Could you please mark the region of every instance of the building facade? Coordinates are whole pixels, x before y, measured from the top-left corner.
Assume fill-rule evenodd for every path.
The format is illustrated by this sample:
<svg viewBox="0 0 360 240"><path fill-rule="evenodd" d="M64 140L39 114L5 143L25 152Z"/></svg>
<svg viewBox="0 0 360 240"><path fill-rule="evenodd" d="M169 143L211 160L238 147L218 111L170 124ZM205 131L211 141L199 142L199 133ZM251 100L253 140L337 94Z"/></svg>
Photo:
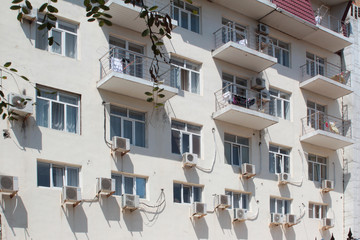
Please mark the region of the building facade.
<svg viewBox="0 0 360 240"><path fill-rule="evenodd" d="M16 20L17 12L9 10L10 2L0 9L6 21L0 23L3 32L0 58L3 63L10 61L20 74L30 78L31 84L3 70L2 90L15 100L18 95L31 97L36 105L13 106L21 116L18 121L0 121L5 136L1 141L0 171L2 188L0 215L2 239L254 239L331 239L345 239L349 227L359 236L357 184L357 121L357 67L357 25L354 9L348 1L297 1L235 0L196 0L192 4L181 0L148 2L159 6L159 11L170 14L176 27L170 39L164 38L164 49L170 61L159 63L164 97L156 99L165 105L159 108L148 102L145 92L153 90L148 70L151 65L152 55L150 39L140 36L146 25L138 16L141 7L126 4L121 0L108 0L113 26L100 28L97 24L87 22L82 1L64 0L56 3L59 9L58 19L50 32L37 30L43 17L34 10L35 17L20 23ZM34 8L39 8L43 1L32 1ZM54 37L55 44L48 46L48 36Z"/></svg>

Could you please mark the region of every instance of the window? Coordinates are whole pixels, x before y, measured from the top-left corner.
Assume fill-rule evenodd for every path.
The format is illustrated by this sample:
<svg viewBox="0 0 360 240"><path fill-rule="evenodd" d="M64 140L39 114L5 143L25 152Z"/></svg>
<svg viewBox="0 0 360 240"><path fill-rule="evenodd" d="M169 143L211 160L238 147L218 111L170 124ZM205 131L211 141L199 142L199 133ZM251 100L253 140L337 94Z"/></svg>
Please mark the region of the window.
<svg viewBox="0 0 360 240"><path fill-rule="evenodd" d="M319 156L311 154L308 154L308 172L309 180L321 182L322 180L327 179L327 159L324 157Z"/></svg>
<svg viewBox="0 0 360 240"><path fill-rule="evenodd" d="M173 57L171 59L171 73L170 84L171 86L182 90L187 91L198 94L200 94L200 81L199 77L200 75L199 71L200 69L200 65L189 61Z"/></svg>
<svg viewBox="0 0 360 240"><path fill-rule="evenodd" d="M291 201L289 200L282 199L278 198L270 198L270 213L288 214L291 213L291 208L290 210L291 205Z"/></svg>
<svg viewBox="0 0 360 240"><path fill-rule="evenodd" d="M290 67L290 45L287 43L281 41L274 38L270 37L270 41L271 43L268 49L268 54L272 56L277 58L279 64L284 65L282 66Z"/></svg>
<svg viewBox="0 0 360 240"><path fill-rule="evenodd" d="M172 130L171 135L172 153L178 154L182 154L188 152L197 154L200 158L201 133L201 129L202 127L174 120L172 120L171 125Z"/></svg>
<svg viewBox="0 0 360 240"><path fill-rule="evenodd" d="M117 174L113 173L111 176L112 179L115 179L115 191L114 195L116 195L120 196L123 194L135 194L139 196L141 198L146 198L146 185L147 179L143 177L125 175L121 174Z"/></svg>
<svg viewBox="0 0 360 240"><path fill-rule="evenodd" d="M173 192L174 202L177 203L186 203L201 202L202 188L202 187L184 184L174 182L173 185Z"/></svg>
<svg viewBox="0 0 360 240"><path fill-rule="evenodd" d="M320 75L324 75L325 73L325 59L317 56L311 53L307 52L306 53L306 71L307 75L313 76Z"/></svg>
<svg viewBox="0 0 360 240"><path fill-rule="evenodd" d="M45 187L57 187L70 186L79 187L79 167L72 167L59 164L43 162L37 161L37 185Z"/></svg>
<svg viewBox="0 0 360 240"><path fill-rule="evenodd" d="M38 126L40 126L73 133L80 133L80 117L79 119L80 111L80 96L75 94L67 93L61 91L39 87L39 90L37 91L36 108L36 119Z"/></svg>
<svg viewBox="0 0 360 240"><path fill-rule="evenodd" d="M117 136L126 138L130 139L130 144L141 147L145 147L145 113L143 113L128 109L110 105L110 137Z"/></svg>
<svg viewBox="0 0 360 240"><path fill-rule="evenodd" d="M225 133L224 140L224 147L226 163L232 165L241 166L242 163L249 163L249 139Z"/></svg>
<svg viewBox="0 0 360 240"><path fill-rule="evenodd" d="M326 127L326 117L325 113L326 111L326 106L315 103L316 102L307 101L307 118L308 126L311 126L312 128L324 130Z"/></svg>
<svg viewBox="0 0 360 240"><path fill-rule="evenodd" d="M249 194L245 193L242 193L230 191L225 191L225 194L230 196L231 206L231 208L238 208L245 209L249 210Z"/></svg>
<svg viewBox="0 0 360 240"><path fill-rule="evenodd" d="M222 42L225 43L232 41L243 45L247 45L247 40L246 33L247 35L246 28L246 27L237 23L236 23L225 18L222 18L222 26L223 24L222 33Z"/></svg>
<svg viewBox="0 0 360 240"><path fill-rule="evenodd" d="M327 210L327 205L321 204L309 203L309 218L321 219L326 218Z"/></svg>
<svg viewBox="0 0 360 240"><path fill-rule="evenodd" d="M270 112L271 115L286 119L286 120L290 120L290 94L282 92L282 91L270 88L271 101L269 106Z"/></svg>
<svg viewBox="0 0 360 240"><path fill-rule="evenodd" d="M225 92L229 91L232 93L237 95L238 96L244 97L246 98L248 94L247 90L248 88L248 80L222 72L223 91Z"/></svg>
<svg viewBox="0 0 360 240"><path fill-rule="evenodd" d="M200 8L196 7L191 4L188 3L181 0L176 0L172 1L172 17L177 21L179 26L186 29L190 30L196 33L200 33Z"/></svg>
<svg viewBox="0 0 360 240"><path fill-rule="evenodd" d="M277 173L275 174L284 173L289 173L290 157L290 149L272 145L270 145L269 150L269 171L272 173Z"/></svg>
<svg viewBox="0 0 360 240"><path fill-rule="evenodd" d="M44 50L48 50L55 53L65 56L73 58L77 58L77 25L72 24L61 20L55 22L51 22L56 26L49 31L46 27L42 30L38 30L38 27L42 24L43 16L38 16L38 19L36 27L36 40L35 44L36 48ZM52 46L48 46L48 38L53 36L53 42Z"/></svg>

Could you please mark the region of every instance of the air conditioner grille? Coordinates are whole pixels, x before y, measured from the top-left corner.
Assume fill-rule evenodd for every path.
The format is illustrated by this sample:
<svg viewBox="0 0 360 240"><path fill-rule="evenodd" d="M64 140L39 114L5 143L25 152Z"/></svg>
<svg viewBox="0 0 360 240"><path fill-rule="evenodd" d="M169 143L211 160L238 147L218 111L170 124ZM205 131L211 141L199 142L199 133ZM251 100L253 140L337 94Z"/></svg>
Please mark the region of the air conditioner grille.
<svg viewBox="0 0 360 240"><path fill-rule="evenodd" d="M24 109L26 107L25 102L23 98L19 96L15 96L12 98L12 102L11 103L15 108L20 109Z"/></svg>
<svg viewBox="0 0 360 240"><path fill-rule="evenodd" d="M283 174L283 178L284 180L288 180L288 174Z"/></svg>
<svg viewBox="0 0 360 240"><path fill-rule="evenodd" d="M279 214L274 214L274 221L276 222L280 222L281 218Z"/></svg>
<svg viewBox="0 0 360 240"><path fill-rule="evenodd" d="M199 213L203 213L204 211L204 205L202 204L196 204L196 212Z"/></svg>
<svg viewBox="0 0 360 240"><path fill-rule="evenodd" d="M102 189L107 190L111 190L111 179L101 179L101 185Z"/></svg>
<svg viewBox="0 0 360 240"><path fill-rule="evenodd" d="M187 160L191 162L195 159L194 158L192 154L187 154Z"/></svg>
<svg viewBox="0 0 360 240"><path fill-rule="evenodd" d="M135 206L135 196L133 195L126 195L126 205L129 206Z"/></svg>
<svg viewBox="0 0 360 240"><path fill-rule="evenodd" d="M252 173L253 169L252 165L248 164L246 166L246 172L251 173Z"/></svg>
<svg viewBox="0 0 360 240"><path fill-rule="evenodd" d="M292 223L295 222L295 216L293 215L289 215L288 217L288 221Z"/></svg>
<svg viewBox="0 0 360 240"><path fill-rule="evenodd" d="M220 196L221 200L221 203L224 204L228 204L228 196L226 195L222 195Z"/></svg>
<svg viewBox="0 0 360 240"><path fill-rule="evenodd" d="M1 188L7 190L13 190L13 181L12 177L4 176L2 177L1 178Z"/></svg>
<svg viewBox="0 0 360 240"><path fill-rule="evenodd" d="M242 209L238 209L240 210L237 210L237 214L238 218L243 218L244 216L244 211Z"/></svg>
<svg viewBox="0 0 360 240"><path fill-rule="evenodd" d="M325 182L327 183L326 186L327 184L327 188L332 188L332 182L330 181Z"/></svg>
<svg viewBox="0 0 360 240"><path fill-rule="evenodd" d="M116 146L117 148L121 148L125 149L126 147L126 140L121 138L117 138L116 141Z"/></svg>
<svg viewBox="0 0 360 240"><path fill-rule="evenodd" d="M66 197L71 200L77 200L77 190L78 189L69 187L67 188L66 189Z"/></svg>

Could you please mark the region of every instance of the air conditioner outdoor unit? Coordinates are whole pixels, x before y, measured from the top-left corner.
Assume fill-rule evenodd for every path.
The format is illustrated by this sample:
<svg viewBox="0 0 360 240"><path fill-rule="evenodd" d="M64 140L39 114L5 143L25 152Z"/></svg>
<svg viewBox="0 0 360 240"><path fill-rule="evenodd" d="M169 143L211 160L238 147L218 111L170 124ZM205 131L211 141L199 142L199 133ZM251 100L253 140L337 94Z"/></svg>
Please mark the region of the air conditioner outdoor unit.
<svg viewBox="0 0 360 240"><path fill-rule="evenodd" d="M139 196L137 195L127 194L123 194L122 197L122 208L124 209L128 209L132 211L137 209L139 206Z"/></svg>
<svg viewBox="0 0 360 240"><path fill-rule="evenodd" d="M8 96L8 103L9 101L8 110L10 112L12 112L21 116L24 116L33 114L33 103L34 103L32 98L22 95L14 93L10 93Z"/></svg>
<svg viewBox="0 0 360 240"><path fill-rule="evenodd" d="M215 198L215 204L216 208L226 209L227 208L231 206L230 197L231 196L227 195L219 194L221 195L216 195Z"/></svg>
<svg viewBox="0 0 360 240"><path fill-rule="evenodd" d="M260 23L258 25L258 32L262 34L267 35L269 34L269 27L267 25Z"/></svg>
<svg viewBox="0 0 360 240"><path fill-rule="evenodd" d="M182 155L183 161L182 159L183 163L183 166L186 167L192 167L196 166L198 161L198 157L197 154L191 153L190 153L187 152Z"/></svg>
<svg viewBox="0 0 360 240"><path fill-rule="evenodd" d="M247 210L245 209L235 208L234 211L233 221L243 221L247 220Z"/></svg>
<svg viewBox="0 0 360 240"><path fill-rule="evenodd" d="M283 215L278 213L271 213L271 224L274 225L279 225L283 223Z"/></svg>
<svg viewBox="0 0 360 240"><path fill-rule="evenodd" d="M326 230L330 228L334 227L334 223L333 219L329 218L323 218L322 221L322 229Z"/></svg>
<svg viewBox="0 0 360 240"><path fill-rule="evenodd" d="M241 170L242 176L244 176L248 178L250 178L256 175L255 170L255 165L247 163L243 163L242 166Z"/></svg>
<svg viewBox="0 0 360 240"><path fill-rule="evenodd" d="M207 215L207 208L206 203L196 202L195 201L192 205L191 212L191 216L199 218L203 217Z"/></svg>
<svg viewBox="0 0 360 240"><path fill-rule="evenodd" d="M292 214L286 214L286 225L289 227L293 226L294 225L295 225L297 220L296 215Z"/></svg>
<svg viewBox="0 0 360 240"><path fill-rule="evenodd" d="M29 10L31 9L27 9L30 11L28 14L24 14L23 17L23 19L25 19L31 22L35 21L37 17L37 13L38 9L36 8L32 8L34 9Z"/></svg>
<svg viewBox="0 0 360 240"><path fill-rule="evenodd" d="M129 139L116 136L114 136L112 140L112 149L117 152L126 153L130 151L130 141Z"/></svg>
<svg viewBox="0 0 360 240"><path fill-rule="evenodd" d="M16 192L19 190L18 187L18 177L14 176L10 176L0 175L0 192L7 192L11 193Z"/></svg>
<svg viewBox="0 0 360 240"><path fill-rule="evenodd" d="M261 90L260 95L262 101L265 102L269 102L271 100L270 91L265 89L263 90Z"/></svg>
<svg viewBox="0 0 360 240"><path fill-rule="evenodd" d="M334 182L330 180L323 180L322 183L322 191L327 192L334 190Z"/></svg>
<svg viewBox="0 0 360 240"><path fill-rule="evenodd" d="M81 188L77 187L69 186L64 186L62 192L62 203L65 204L69 203L73 204L77 204L76 205L81 202L82 198L81 197Z"/></svg>
<svg viewBox="0 0 360 240"><path fill-rule="evenodd" d="M97 193L100 193L111 194L115 192L115 179L107 178L98 178L97 189Z"/></svg>
<svg viewBox="0 0 360 240"><path fill-rule="evenodd" d="M258 77L254 77L252 78L251 87L252 89L261 90L265 88L265 79Z"/></svg>
<svg viewBox="0 0 360 240"><path fill-rule="evenodd" d="M278 176L278 182L281 184L287 184L290 180L290 174L286 173L280 173Z"/></svg>

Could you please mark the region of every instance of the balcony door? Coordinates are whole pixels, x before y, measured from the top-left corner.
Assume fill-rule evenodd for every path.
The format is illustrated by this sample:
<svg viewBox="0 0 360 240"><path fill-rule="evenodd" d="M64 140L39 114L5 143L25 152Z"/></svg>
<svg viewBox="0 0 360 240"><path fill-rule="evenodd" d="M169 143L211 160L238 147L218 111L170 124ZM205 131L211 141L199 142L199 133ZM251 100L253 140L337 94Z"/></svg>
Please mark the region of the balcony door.
<svg viewBox="0 0 360 240"><path fill-rule="evenodd" d="M325 59L317 56L311 53L307 52L306 55L306 72L309 76L313 77L317 75L321 75L324 76L325 74Z"/></svg>
<svg viewBox="0 0 360 240"><path fill-rule="evenodd" d="M222 26L223 24L222 31L222 39L223 43L226 43L230 41L238 43L242 45L247 45L246 27L234 22L224 18L222 18Z"/></svg>
<svg viewBox="0 0 360 240"><path fill-rule="evenodd" d="M327 117L326 116L326 106L315 103L316 102L307 101L307 110L308 126L310 126L315 129L325 130L326 128Z"/></svg>

